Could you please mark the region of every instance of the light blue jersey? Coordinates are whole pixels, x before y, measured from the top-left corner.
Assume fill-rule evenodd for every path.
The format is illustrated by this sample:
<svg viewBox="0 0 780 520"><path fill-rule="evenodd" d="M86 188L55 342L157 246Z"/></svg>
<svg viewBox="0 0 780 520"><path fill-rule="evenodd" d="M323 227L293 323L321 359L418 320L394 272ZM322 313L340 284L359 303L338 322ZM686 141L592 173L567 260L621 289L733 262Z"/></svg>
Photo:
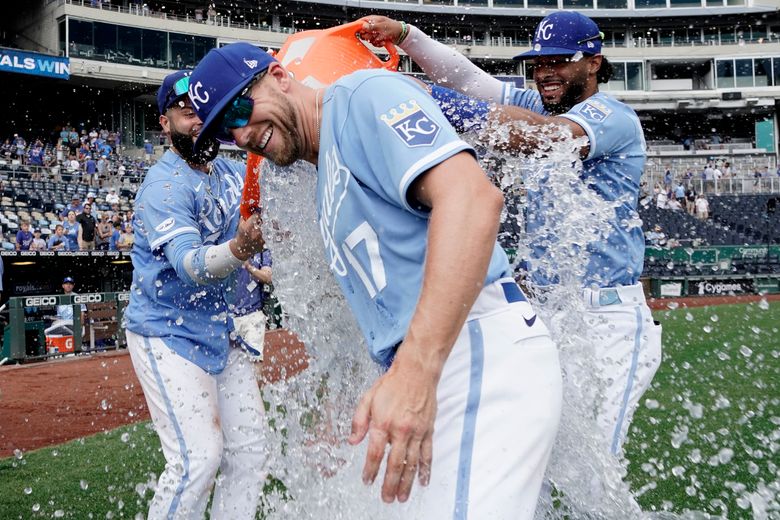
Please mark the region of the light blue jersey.
<svg viewBox="0 0 780 520"><path fill-rule="evenodd" d="M431 168L462 151L474 152L469 145L460 140L436 104L419 85L398 74L381 71L360 71L343 78L327 89L324 95L318 170L317 202L319 223L329 264L366 338L372 358L386 366L390 365L397 345L405 336L421 290L428 232L428 211L409 199L408 191L414 180ZM494 248L485 284L491 283L509 272L508 260L497 243Z"/></svg>
<svg viewBox="0 0 780 520"><path fill-rule="evenodd" d="M240 217L238 212L245 171L243 165L220 158L213 161L211 175L192 169L174 152L168 151L149 171L136 197L133 222L135 241L131 254L134 271L129 305L125 314L128 330L144 336L159 337L178 354L211 373L220 373L226 364L232 322L228 316L228 301L232 301L234 282L233 275L211 285L196 285L182 270L183 257L195 248L227 242L235 235Z"/></svg>
<svg viewBox="0 0 780 520"><path fill-rule="evenodd" d="M583 128L589 140L590 150L584 161L581 176L588 186L608 202L621 201L616 210L616 218L611 224L612 230L606 241L592 242L588 247L590 258L584 282L585 286L611 287L636 284L643 270L645 243L641 226L628 227L628 223L639 219L637 208L641 178L646 158L646 145L640 122L635 112L627 105L600 91L560 116L571 120ZM538 91L508 87L505 91L504 100L509 103L547 116ZM529 226L539 225L539 216L529 215ZM533 193L529 192L529 208L534 208ZM549 280L534 280L543 284Z"/></svg>

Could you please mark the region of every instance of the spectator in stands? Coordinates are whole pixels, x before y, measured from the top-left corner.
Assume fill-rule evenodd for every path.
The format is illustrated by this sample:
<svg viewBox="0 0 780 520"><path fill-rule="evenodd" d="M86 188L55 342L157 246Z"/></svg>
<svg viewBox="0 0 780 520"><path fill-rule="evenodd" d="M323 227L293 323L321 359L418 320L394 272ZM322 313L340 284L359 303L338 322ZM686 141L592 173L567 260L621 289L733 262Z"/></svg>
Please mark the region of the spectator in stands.
<svg viewBox="0 0 780 520"><path fill-rule="evenodd" d="M86 199L87 199L85 203L84 202L85 207L88 204L92 206L94 206L96 196L94 192L88 192Z"/></svg>
<svg viewBox="0 0 780 520"><path fill-rule="evenodd" d="M724 179L728 179L732 178L733 174L730 162L724 162L722 171Z"/></svg>
<svg viewBox="0 0 780 520"><path fill-rule="evenodd" d="M148 139L144 139L144 146L145 159L147 163L151 161L151 158L154 151L153 146Z"/></svg>
<svg viewBox="0 0 780 520"><path fill-rule="evenodd" d="M109 240L109 251L118 251L121 249L119 248L122 232L122 226L121 221L115 220L111 222L113 229L111 236Z"/></svg>
<svg viewBox="0 0 780 520"><path fill-rule="evenodd" d="M720 185L723 174L720 168L716 165L713 169L713 182L714 190L717 192L721 191L720 190Z"/></svg>
<svg viewBox="0 0 780 520"><path fill-rule="evenodd" d="M696 191L692 185L688 187L685 193L685 198L686 208L687 212L691 215L695 215L695 209Z"/></svg>
<svg viewBox="0 0 780 520"><path fill-rule="evenodd" d="M681 203L673 193L671 197L669 199L667 203L667 209L674 211L682 211L683 208Z"/></svg>
<svg viewBox="0 0 780 520"><path fill-rule="evenodd" d="M33 232L34 237L31 244L30 249L32 251L47 251L47 244L45 240L41 236L41 229L36 228Z"/></svg>
<svg viewBox="0 0 780 520"><path fill-rule="evenodd" d="M78 239L79 249L85 251L93 251L95 248L95 243L97 222L92 214L91 215L92 204L86 203L84 206L83 211L75 218L79 225L78 232Z"/></svg>
<svg viewBox="0 0 780 520"><path fill-rule="evenodd" d="M69 212L73 211L77 215L83 211L83 206L80 202L80 198L76 193L72 197L71 205L67 207L62 211L60 216L63 218L67 218Z"/></svg>
<svg viewBox="0 0 780 520"><path fill-rule="evenodd" d="M25 152L27 144L24 138L18 134L14 134L14 139L13 144L15 148L14 153L15 155L15 159L19 160L23 165L25 161Z"/></svg>
<svg viewBox="0 0 780 520"><path fill-rule="evenodd" d="M713 190L714 184L714 169L712 163L708 162L703 171L702 176L704 183L703 190L705 193Z"/></svg>
<svg viewBox="0 0 780 520"><path fill-rule="evenodd" d="M68 241L67 251L79 251L79 245L78 241L79 233L79 224L76 220L76 212L72 210L67 213L67 218L63 223L65 234Z"/></svg>
<svg viewBox="0 0 780 520"><path fill-rule="evenodd" d="M43 143L38 139L30 149L28 153L27 163L32 166L41 167L43 166L43 158L44 154L43 149Z"/></svg>
<svg viewBox="0 0 780 520"><path fill-rule="evenodd" d="M115 188L111 188L110 187L109 192L106 196L105 200L107 204L111 205L118 204L119 202L119 198L117 194L116 195L116 190Z"/></svg>
<svg viewBox="0 0 780 520"><path fill-rule="evenodd" d="M672 189L673 179L673 175L670 167L667 164L666 170L664 176L664 188L667 192L671 190Z"/></svg>
<svg viewBox="0 0 780 520"><path fill-rule="evenodd" d="M94 178L94 182L93 186L97 187L101 187L101 180L107 178L108 168L108 164L107 155L103 154L100 158L97 163L97 172Z"/></svg>
<svg viewBox="0 0 780 520"><path fill-rule="evenodd" d="M684 201L685 197L685 189L681 182L678 181L673 191L674 197L679 201Z"/></svg>
<svg viewBox="0 0 780 520"><path fill-rule="evenodd" d="M709 215L709 203L704 194L699 194L696 199L695 202L696 217L702 220L708 219Z"/></svg>
<svg viewBox="0 0 780 520"><path fill-rule="evenodd" d="M83 181L91 185L94 177L97 171L97 164L92 155L88 154L86 161L84 165L84 174Z"/></svg>
<svg viewBox="0 0 780 520"><path fill-rule="evenodd" d="M5 139L4 143L0 147L0 154L6 161L10 161L15 148L12 143L10 139Z"/></svg>
<svg viewBox="0 0 780 520"><path fill-rule="evenodd" d="M117 245L117 249L120 251L129 251L132 249L134 242L134 234L132 224L124 226Z"/></svg>
<svg viewBox="0 0 780 520"><path fill-rule="evenodd" d="M109 249L109 241L113 232L113 228L109 219L109 211L103 211L99 217L96 232L96 250L105 251Z"/></svg>
<svg viewBox="0 0 780 520"><path fill-rule="evenodd" d="M666 209L668 200L668 195L664 189L659 185L657 184L655 189L656 199L656 207L660 209Z"/></svg>
<svg viewBox="0 0 780 520"><path fill-rule="evenodd" d="M30 223L27 221L22 221L20 225L20 229L16 235L16 251L29 251L33 240L33 235L30 231Z"/></svg>
<svg viewBox="0 0 780 520"><path fill-rule="evenodd" d="M64 228L62 224L57 224L55 228L55 232L50 237L47 244L49 250L54 251L67 251L69 250L67 237L64 234Z"/></svg>
<svg viewBox="0 0 780 520"><path fill-rule="evenodd" d="M262 360L262 348L267 319L262 310L266 299L271 287L272 277L272 259L270 250L266 248L261 252L256 253L243 263L243 268L236 271L236 295L234 313L236 332L244 343L243 347L258 359ZM251 314L252 318L242 318Z"/></svg>
<svg viewBox="0 0 780 520"><path fill-rule="evenodd" d="M666 235L664 234L660 225L655 225L652 231L648 231L645 235L645 240L647 245L652 246L660 247L666 244Z"/></svg>

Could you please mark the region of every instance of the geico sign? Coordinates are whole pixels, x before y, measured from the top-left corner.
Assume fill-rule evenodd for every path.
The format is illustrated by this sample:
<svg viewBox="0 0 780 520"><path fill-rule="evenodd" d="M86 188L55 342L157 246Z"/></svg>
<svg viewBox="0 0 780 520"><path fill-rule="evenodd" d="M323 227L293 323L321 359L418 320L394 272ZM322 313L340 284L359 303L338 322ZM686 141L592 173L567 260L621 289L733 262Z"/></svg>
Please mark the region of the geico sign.
<svg viewBox="0 0 780 520"><path fill-rule="evenodd" d="M55 305L58 299L54 296L44 296L42 297L29 297L24 300L24 306L28 307L35 306L40 306Z"/></svg>
<svg viewBox="0 0 780 520"><path fill-rule="evenodd" d="M102 302L103 298L102 294L86 294L82 295L73 295L73 303L95 303Z"/></svg>
<svg viewBox="0 0 780 520"><path fill-rule="evenodd" d="M129 301L129 296L130 296L128 292L123 292L121 293L117 293L117 301Z"/></svg>

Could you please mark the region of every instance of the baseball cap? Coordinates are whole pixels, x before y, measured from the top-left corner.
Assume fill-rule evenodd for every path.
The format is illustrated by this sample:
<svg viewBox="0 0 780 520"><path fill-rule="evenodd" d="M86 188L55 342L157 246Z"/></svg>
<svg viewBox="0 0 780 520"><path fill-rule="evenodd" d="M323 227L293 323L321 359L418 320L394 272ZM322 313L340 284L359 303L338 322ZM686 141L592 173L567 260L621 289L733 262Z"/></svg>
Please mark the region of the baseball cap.
<svg viewBox="0 0 780 520"><path fill-rule="evenodd" d="M159 113L164 114L171 105L180 97L186 94L188 90L190 71L181 70L170 74L164 78L163 82L157 93L157 101Z"/></svg>
<svg viewBox="0 0 780 520"><path fill-rule="evenodd" d="M64 284L67 283L75 283L74 279L72 277L68 276L64 278L62 283Z"/></svg>
<svg viewBox="0 0 780 520"><path fill-rule="evenodd" d="M518 60L532 59L538 56L561 55L573 55L578 52L588 55L600 54L602 45L603 35L594 21L583 14L573 11L558 11L547 16L538 24L533 40L532 49L514 57Z"/></svg>
<svg viewBox="0 0 780 520"><path fill-rule="evenodd" d="M89 192L86 197L89 198L95 198L95 194L91 192Z"/></svg>
<svg viewBox="0 0 780 520"><path fill-rule="evenodd" d="M194 108L203 125L195 144L195 150L206 141L205 136L215 136L220 129L222 117L227 106L256 76L267 69L276 59L268 53L253 45L241 41L211 50L200 62L190 77L189 95Z"/></svg>

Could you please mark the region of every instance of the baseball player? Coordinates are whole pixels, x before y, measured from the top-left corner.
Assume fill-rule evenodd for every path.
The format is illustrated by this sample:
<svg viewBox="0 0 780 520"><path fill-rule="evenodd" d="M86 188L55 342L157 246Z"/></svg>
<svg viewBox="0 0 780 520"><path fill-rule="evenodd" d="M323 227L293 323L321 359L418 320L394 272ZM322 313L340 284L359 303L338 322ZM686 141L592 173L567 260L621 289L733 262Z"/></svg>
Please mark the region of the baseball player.
<svg viewBox="0 0 780 520"><path fill-rule="evenodd" d="M351 445L368 439L363 481L373 483L390 444L381 492L384 502L408 501L416 475L427 488L414 502L416 518L532 518L560 416L561 382L557 353L547 331L511 277L509 262L495 240L503 198L479 167L468 144L460 140L426 91L412 80L391 72L369 70L348 75L324 89L313 89L295 81L274 58L248 44L236 43L208 52L190 78L190 98L204 124L198 143L214 134L283 166L302 159L318 166L317 209L328 262L364 335L372 358L388 369L362 397L353 417Z"/></svg>
<svg viewBox="0 0 780 520"><path fill-rule="evenodd" d="M134 203L133 283L126 318L128 348L167 461L150 507L149 518L203 518L218 469L221 475L216 484L211 507L211 519L254 519L265 474L266 459L262 443L263 407L253 368L242 350L230 347L229 297L235 286L234 271L264 246L257 215L239 222L238 209L245 169L243 165L215 157L218 144L212 143L202 154L192 154L192 144L202 124L190 104L187 94L189 75L181 70L166 77L157 95L161 126L173 145L148 172Z"/></svg>
<svg viewBox="0 0 780 520"><path fill-rule="evenodd" d="M587 337L598 353L597 363L606 386L598 417L606 445L614 455L620 452L632 414L641 396L648 387L661 361L661 326L654 323L639 280L642 271L645 243L641 227L627 224L638 219L637 206L641 177L646 156L646 145L639 120L631 108L598 90L598 84L609 81L611 67L601 53L603 35L591 19L575 11L560 11L548 15L537 26L532 49L515 58L534 60L534 78L538 91L518 89L489 76L461 54L431 39L414 26L382 17L366 17L362 36L377 45L389 40L397 43L433 80L475 97L511 106L498 109L498 118L523 121L529 124L527 133L512 132L510 145L521 150L536 142L533 133L550 124L562 125L574 138L587 137L587 144L580 151L583 178L591 190L610 203L618 203L607 240L588 245L589 259L583 284L583 299L586 309ZM464 118L488 117L488 104L475 104L444 89L433 88L434 97L450 106L463 106L462 114L455 110L452 117L462 123ZM537 287L554 282L535 269L532 257L528 262L532 279ZM529 227L542 221L544 215L528 215ZM544 254L544 247L536 247L536 258ZM529 190L529 200L539 196ZM529 204L530 213L536 204Z"/></svg>

